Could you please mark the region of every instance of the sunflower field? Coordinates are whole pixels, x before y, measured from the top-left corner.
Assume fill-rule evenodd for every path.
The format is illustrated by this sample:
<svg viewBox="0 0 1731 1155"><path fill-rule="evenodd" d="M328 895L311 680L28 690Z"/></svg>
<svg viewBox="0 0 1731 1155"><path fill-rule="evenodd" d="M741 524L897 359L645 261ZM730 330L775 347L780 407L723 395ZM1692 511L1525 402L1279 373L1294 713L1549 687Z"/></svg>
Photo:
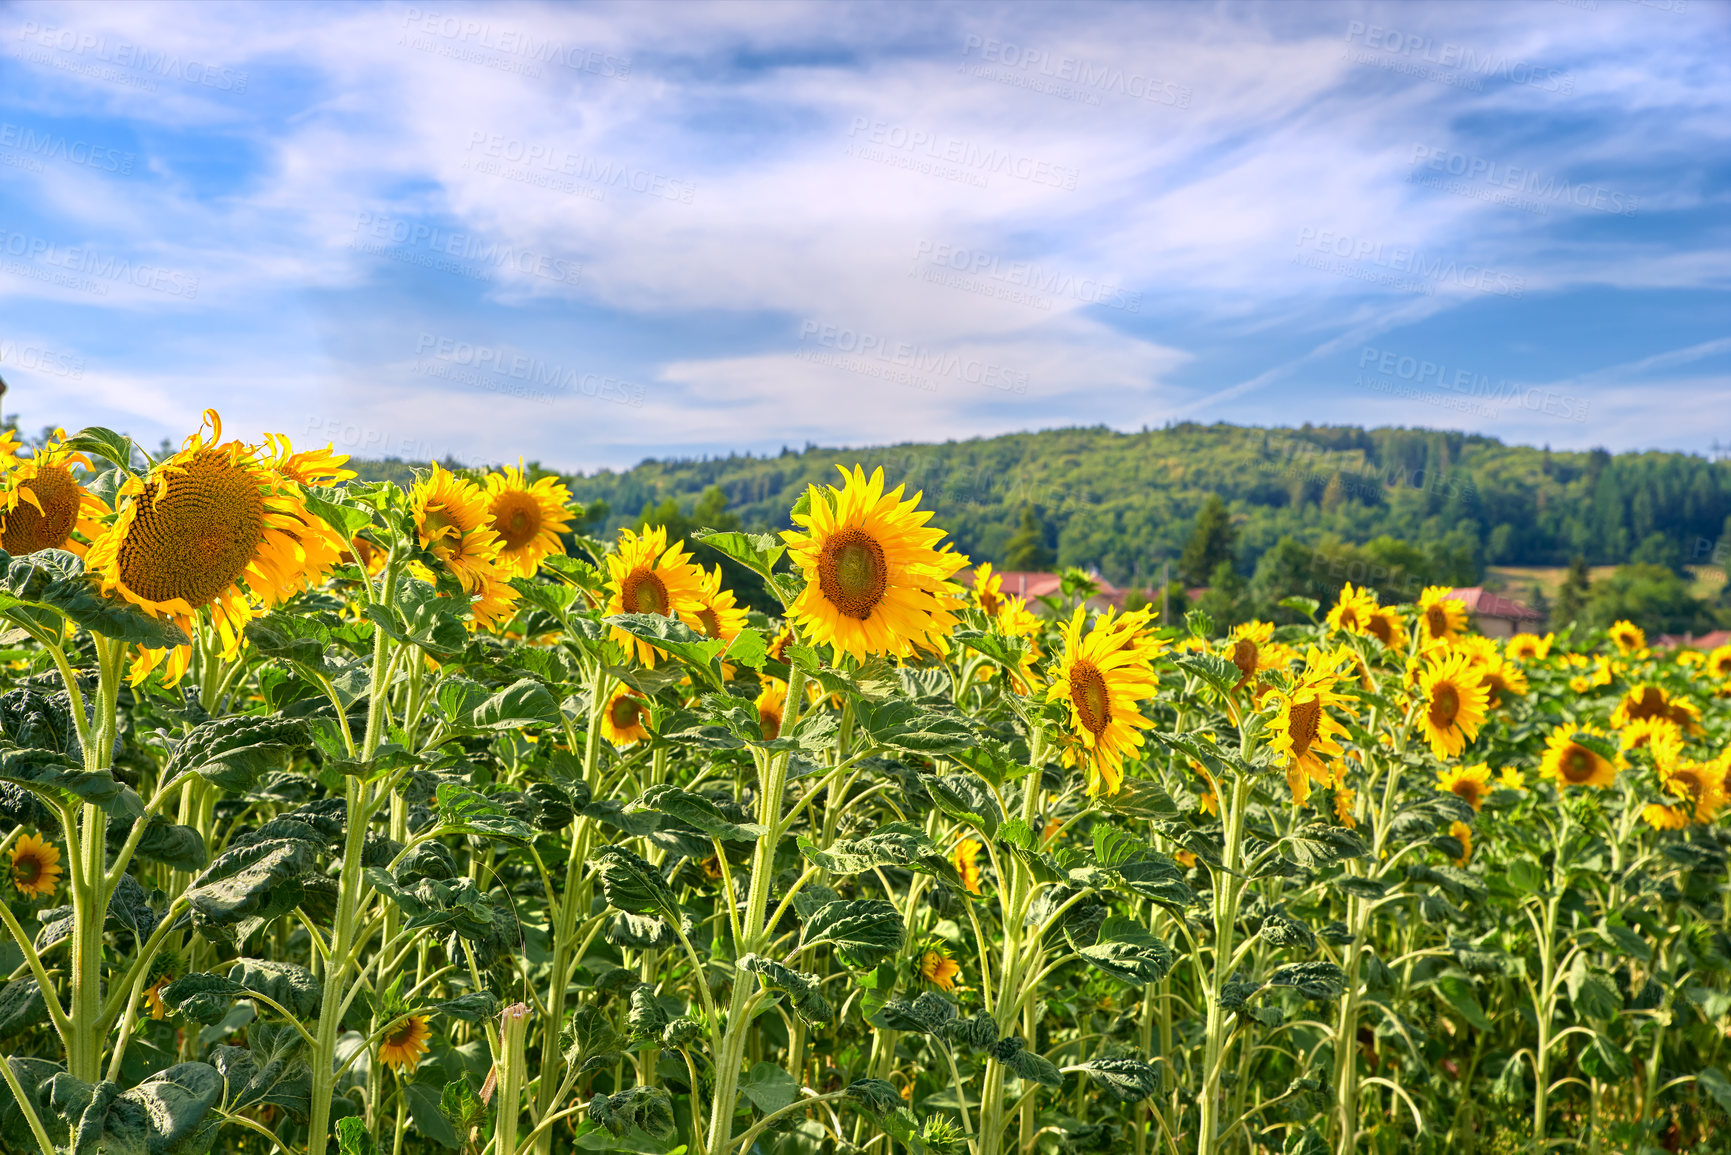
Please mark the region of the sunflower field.
<svg viewBox="0 0 1731 1155"><path fill-rule="evenodd" d="M1446 588L1399 607L1347 585L1332 607L1290 598L1304 625L1245 624L1220 637L1201 613L1178 625L1092 603L1082 575L1031 606L946 545L918 498L856 468L800 498L783 533L698 532L702 545L759 576L780 613L749 612L686 544L656 529L591 540L558 479L430 467L410 489L357 481L337 454L229 439L213 411L199 430L157 460L107 429L0 447L0 871L4 871L0 1149L122 1155L628 1152L656 1155L1167 1155L1194 1152L1731 1152L1731 837L1719 819L1731 789L1731 652L1659 651L1633 626L1496 640L1475 635Z"/></svg>

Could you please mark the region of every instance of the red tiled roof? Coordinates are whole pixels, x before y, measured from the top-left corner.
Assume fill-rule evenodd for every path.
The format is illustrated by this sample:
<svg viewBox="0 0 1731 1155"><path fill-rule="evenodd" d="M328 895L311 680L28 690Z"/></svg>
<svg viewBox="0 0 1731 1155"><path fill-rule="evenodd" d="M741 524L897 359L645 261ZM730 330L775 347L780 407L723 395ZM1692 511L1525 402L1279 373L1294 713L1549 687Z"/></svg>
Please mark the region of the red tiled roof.
<svg viewBox="0 0 1731 1155"><path fill-rule="evenodd" d="M1479 586L1453 589L1450 596L1463 602L1469 612L1479 615L1525 621L1541 621L1544 617L1523 604L1488 591Z"/></svg>
<svg viewBox="0 0 1731 1155"><path fill-rule="evenodd" d="M995 575L1002 579L1000 588L1004 594L1030 599L1042 596L1059 594L1061 590L1061 575L1056 573L1025 571L997 571ZM1121 593L1118 589L1103 577L1096 574L1092 579L1098 587L1097 593L1108 598ZM970 569L957 574L957 580L965 585L972 587L975 571Z"/></svg>
<svg viewBox="0 0 1731 1155"><path fill-rule="evenodd" d="M1685 646L1705 651L1712 650L1731 643L1731 630L1719 630L1697 636L1688 634L1682 635L1662 634L1653 640L1653 646L1661 648L1674 648L1680 646Z"/></svg>

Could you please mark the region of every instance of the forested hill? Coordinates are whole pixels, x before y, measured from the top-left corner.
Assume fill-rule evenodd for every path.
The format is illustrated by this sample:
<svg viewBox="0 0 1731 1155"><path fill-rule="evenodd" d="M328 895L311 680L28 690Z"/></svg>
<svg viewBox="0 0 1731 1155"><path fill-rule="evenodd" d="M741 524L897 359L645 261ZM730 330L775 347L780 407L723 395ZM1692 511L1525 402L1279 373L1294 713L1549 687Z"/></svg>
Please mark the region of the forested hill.
<svg viewBox="0 0 1731 1155"><path fill-rule="evenodd" d="M1224 497L1236 527L1238 565L1245 574L1279 541L1364 543L1386 535L1459 560L1461 570L1487 565L1560 565L1580 555L1595 565L1645 561L1673 565L1707 561L1721 536L1731 542L1731 464L1678 453L1559 452L1505 444L1490 437L1406 428L1310 427L1281 429L1187 424L1130 434L1099 428L1072 428L964 441L867 449L807 448L771 456L646 461L628 470L570 478L576 499L606 502L606 528L640 523L647 506L676 502L680 513L715 515L721 503L748 528L784 528L789 506L809 482L836 482L835 464L882 466L889 481L924 491L924 504L965 554L1001 564L1025 518L1062 566L1094 566L1115 583L1156 573L1161 560L1177 561L1208 495ZM1016 552L1027 556L1027 529Z"/></svg>

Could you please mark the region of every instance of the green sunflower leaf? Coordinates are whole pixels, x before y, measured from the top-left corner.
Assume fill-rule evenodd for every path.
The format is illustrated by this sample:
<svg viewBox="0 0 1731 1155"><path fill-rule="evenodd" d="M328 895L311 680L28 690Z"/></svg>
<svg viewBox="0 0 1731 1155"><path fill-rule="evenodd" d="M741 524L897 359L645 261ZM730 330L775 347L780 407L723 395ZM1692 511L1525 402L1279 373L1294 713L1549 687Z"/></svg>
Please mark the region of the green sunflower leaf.
<svg viewBox="0 0 1731 1155"><path fill-rule="evenodd" d="M1153 1063L1130 1057L1109 1057L1088 1061L1065 1069L1081 1071L1086 1074L1112 1098L1123 1103L1137 1102L1151 1095L1159 1087L1158 1071Z"/></svg>
<svg viewBox="0 0 1731 1155"><path fill-rule="evenodd" d="M825 944L833 946L839 958L848 966L860 968L872 967L901 948L905 932L900 915L892 903L880 900L830 901L806 919L802 928L802 946Z"/></svg>
<svg viewBox="0 0 1731 1155"><path fill-rule="evenodd" d="M737 824L726 818L717 805L708 799L670 785L660 784L649 788L629 809L635 812L651 812L666 815L715 839L753 843L766 832L766 828L756 824Z"/></svg>

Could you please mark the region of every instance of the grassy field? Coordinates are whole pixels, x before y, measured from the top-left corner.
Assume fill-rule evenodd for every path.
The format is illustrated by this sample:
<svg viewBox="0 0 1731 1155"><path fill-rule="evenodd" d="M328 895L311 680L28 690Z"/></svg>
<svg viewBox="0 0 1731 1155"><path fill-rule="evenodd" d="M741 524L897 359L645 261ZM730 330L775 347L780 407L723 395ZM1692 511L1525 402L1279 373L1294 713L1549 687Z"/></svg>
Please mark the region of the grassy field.
<svg viewBox="0 0 1731 1155"><path fill-rule="evenodd" d="M1568 574L1567 567L1521 567L1491 566L1486 569L1485 587L1522 601L1530 600L1534 585L1542 589L1547 599L1554 602L1558 589ZM1687 567L1695 579L1690 592L1694 597L1708 599L1715 598L1727 581L1726 571L1717 567L1696 566ZM1597 566L1590 569L1591 581L1597 582L1609 577L1615 570L1615 566Z"/></svg>

